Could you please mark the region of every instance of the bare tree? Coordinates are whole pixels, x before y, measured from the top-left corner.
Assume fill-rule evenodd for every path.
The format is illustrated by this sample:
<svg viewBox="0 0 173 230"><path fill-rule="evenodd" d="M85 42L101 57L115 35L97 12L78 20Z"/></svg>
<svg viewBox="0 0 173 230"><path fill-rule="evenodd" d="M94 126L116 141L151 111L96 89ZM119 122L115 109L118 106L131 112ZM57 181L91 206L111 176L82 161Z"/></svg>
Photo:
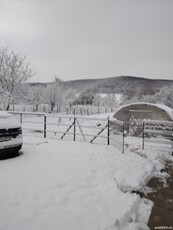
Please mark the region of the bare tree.
<svg viewBox="0 0 173 230"><path fill-rule="evenodd" d="M5 107L6 110L8 110L12 101L14 101L18 92L19 88L21 87L22 83L26 82L28 79L34 75L33 71L28 62L26 62L26 57L19 54L16 54L12 51L8 51L7 47L2 49L0 49L0 94L1 100L3 100Z"/></svg>

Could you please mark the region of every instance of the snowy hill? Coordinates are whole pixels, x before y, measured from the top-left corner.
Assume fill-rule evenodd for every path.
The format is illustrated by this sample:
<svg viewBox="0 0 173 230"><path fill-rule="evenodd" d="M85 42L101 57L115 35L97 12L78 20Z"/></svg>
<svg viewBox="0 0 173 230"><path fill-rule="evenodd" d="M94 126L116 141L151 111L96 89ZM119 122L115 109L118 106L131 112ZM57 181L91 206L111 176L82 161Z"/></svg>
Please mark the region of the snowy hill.
<svg viewBox="0 0 173 230"><path fill-rule="evenodd" d="M68 81L64 83L64 87L66 88L70 88L70 87L78 91L82 90L90 89L91 91L103 93L121 93L125 94L128 91L132 93L138 93L142 91L144 95L145 94L152 94L157 91L161 88L165 86L168 86L173 85L173 81L171 80L156 80L144 78L135 77L127 76L119 76L121 77L116 77L100 79L93 79L95 80L90 79L86 80L82 80Z"/></svg>
<svg viewBox="0 0 173 230"><path fill-rule="evenodd" d="M81 80L65 81L63 85L65 90L72 89L76 91L78 93L82 91L88 90L92 92L107 94L109 93L124 94L128 94L133 96L137 95L142 94L142 95L153 94L159 90L161 88L165 86L169 86L173 85L173 81L171 80L166 80L141 78L137 77L125 76L120 76L116 77L107 78L99 79L87 79ZM45 86L51 83L28 83L31 87L33 86L40 85Z"/></svg>

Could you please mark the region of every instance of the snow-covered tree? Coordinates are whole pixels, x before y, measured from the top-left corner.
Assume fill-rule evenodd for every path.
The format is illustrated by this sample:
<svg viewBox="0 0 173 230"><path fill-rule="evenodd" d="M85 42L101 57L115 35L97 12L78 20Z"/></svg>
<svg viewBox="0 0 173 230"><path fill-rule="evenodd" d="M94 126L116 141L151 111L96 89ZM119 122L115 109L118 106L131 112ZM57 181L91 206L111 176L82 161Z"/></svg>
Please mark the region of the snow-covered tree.
<svg viewBox="0 0 173 230"><path fill-rule="evenodd" d="M100 95L100 93L99 95L98 93L94 95L93 104L95 106L101 106L102 104L102 99Z"/></svg>
<svg viewBox="0 0 173 230"><path fill-rule="evenodd" d="M75 90L71 88L69 88L69 89L65 91L65 97L66 105L72 105L75 100L76 100L77 96L77 94Z"/></svg>
<svg viewBox="0 0 173 230"><path fill-rule="evenodd" d="M81 92L79 96L74 102L74 104L85 105L92 105L94 97L94 93L88 89L86 90Z"/></svg>
<svg viewBox="0 0 173 230"><path fill-rule="evenodd" d="M129 131L130 135L134 136L138 136L142 135L143 127L143 119L139 118L136 118L133 116L132 115L129 121Z"/></svg>
<svg viewBox="0 0 173 230"><path fill-rule="evenodd" d="M159 101L164 104L168 106L173 108L173 86L169 87L167 86L162 88L161 89L156 95L155 95L157 99L157 102L159 102Z"/></svg>
<svg viewBox="0 0 173 230"><path fill-rule="evenodd" d="M36 106L35 107L36 113L38 110L38 108L41 102L43 102L44 92L44 90L42 86L38 85L39 86L33 86L29 91L29 95L30 103Z"/></svg>
<svg viewBox="0 0 173 230"><path fill-rule="evenodd" d="M10 51L6 48L2 48L4 49L0 49L0 97L5 107L4 109L8 110L10 106L11 103L14 102L17 97L20 88L22 84L23 83L27 81L28 79L34 75L33 71L29 64L26 60L26 57L19 54L14 53L13 51Z"/></svg>
<svg viewBox="0 0 173 230"><path fill-rule="evenodd" d="M47 102L50 104L51 108L51 113L56 105L58 110L63 106L64 102L64 97L63 86L63 82L60 78L56 77L55 77L52 83L47 86L47 93L46 91Z"/></svg>
<svg viewBox="0 0 173 230"><path fill-rule="evenodd" d="M160 103L168 106L172 108L173 108L173 86L166 86L162 88L157 92L153 95L149 95L143 96L142 101L150 102L155 103Z"/></svg>

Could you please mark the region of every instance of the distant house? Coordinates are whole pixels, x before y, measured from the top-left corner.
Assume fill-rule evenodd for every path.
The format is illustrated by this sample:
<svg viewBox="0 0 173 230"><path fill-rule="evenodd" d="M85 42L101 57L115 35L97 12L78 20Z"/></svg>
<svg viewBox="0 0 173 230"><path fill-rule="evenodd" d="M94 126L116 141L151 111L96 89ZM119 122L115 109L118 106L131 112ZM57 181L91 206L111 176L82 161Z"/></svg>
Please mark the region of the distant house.
<svg viewBox="0 0 173 230"><path fill-rule="evenodd" d="M117 104L120 104L121 103L123 99L123 95L121 94L105 94L101 93L99 94L102 99L109 97L110 97L114 98Z"/></svg>
<svg viewBox="0 0 173 230"><path fill-rule="evenodd" d="M145 119L156 120L160 120L173 121L173 109L170 108L164 105L159 104L155 104L143 102L139 102L137 103L133 103L123 106L116 111L113 116L116 119L124 122L124 126L127 131L131 130L130 129L130 125L136 121L141 121Z"/></svg>

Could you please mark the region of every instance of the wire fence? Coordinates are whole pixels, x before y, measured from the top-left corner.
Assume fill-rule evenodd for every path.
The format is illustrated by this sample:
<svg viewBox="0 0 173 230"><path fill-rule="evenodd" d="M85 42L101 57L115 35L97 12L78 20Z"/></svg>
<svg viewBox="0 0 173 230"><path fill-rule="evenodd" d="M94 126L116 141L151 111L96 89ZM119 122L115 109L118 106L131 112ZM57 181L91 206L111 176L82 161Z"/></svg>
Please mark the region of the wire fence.
<svg viewBox="0 0 173 230"><path fill-rule="evenodd" d="M144 120L143 123L142 141L142 149L144 149L146 141L147 142L157 142L161 144L171 144L172 153L173 155L173 122L169 121L157 120Z"/></svg>
<svg viewBox="0 0 173 230"><path fill-rule="evenodd" d="M51 112L51 106L47 104L31 105L25 105L27 104L22 105L18 105L12 104L14 105L10 105L10 111L23 112L30 112L49 113L60 113L68 115L77 114L75 115L87 116L97 114L108 113L113 112L116 108L118 106L113 107L107 106L109 107L103 106L85 105L76 105L60 107L54 106L53 110Z"/></svg>
<svg viewBox="0 0 173 230"><path fill-rule="evenodd" d="M104 144L116 146L120 150L124 153L124 126L123 122L121 122L114 120L110 121L109 117L105 118L94 117L90 116L67 115L53 114L26 112L17 112L11 111L10 113L14 114L19 120L22 126L23 133L25 134L40 135L44 137L54 138L63 140L63 139L76 141L81 141L100 144ZM114 126L119 126L118 132L114 132Z"/></svg>
<svg viewBox="0 0 173 230"><path fill-rule="evenodd" d="M128 146L128 141L130 144L130 136L126 133L123 122L118 120L107 117L108 118L102 118L90 116L79 116L75 114L71 115L50 114L44 113L34 112L17 112L11 111L11 113L18 117L22 125L23 133L29 135L37 135L50 138L54 138L62 140L64 139L68 140L89 142L92 143L112 145L119 149L123 154L125 151L125 147ZM171 145L172 152L173 154L173 122L167 121L148 120L144 120L142 124L142 135L140 135L142 142L141 146L143 150L147 144L153 142L160 144ZM126 137L127 135L127 143L125 143Z"/></svg>

